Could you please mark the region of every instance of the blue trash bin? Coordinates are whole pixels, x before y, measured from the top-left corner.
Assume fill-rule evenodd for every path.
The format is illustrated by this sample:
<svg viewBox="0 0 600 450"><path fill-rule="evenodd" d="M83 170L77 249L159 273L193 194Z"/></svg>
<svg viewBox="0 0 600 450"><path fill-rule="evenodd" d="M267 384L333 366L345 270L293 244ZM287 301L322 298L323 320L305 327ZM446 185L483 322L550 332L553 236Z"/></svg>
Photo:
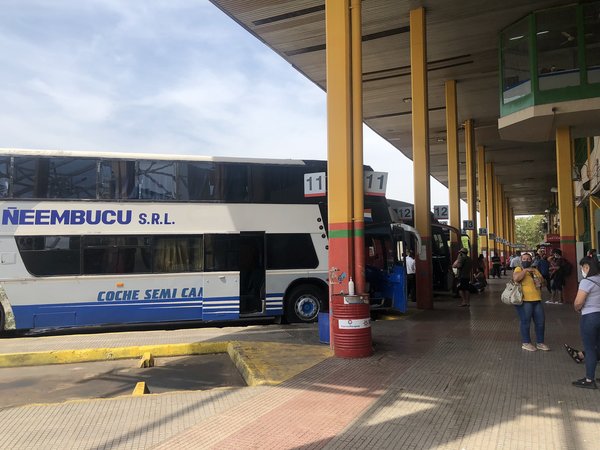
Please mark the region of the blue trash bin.
<svg viewBox="0 0 600 450"><path fill-rule="evenodd" d="M318 322L319 338L319 342L326 344L330 344L330 330L329 313L323 312L318 314Z"/></svg>

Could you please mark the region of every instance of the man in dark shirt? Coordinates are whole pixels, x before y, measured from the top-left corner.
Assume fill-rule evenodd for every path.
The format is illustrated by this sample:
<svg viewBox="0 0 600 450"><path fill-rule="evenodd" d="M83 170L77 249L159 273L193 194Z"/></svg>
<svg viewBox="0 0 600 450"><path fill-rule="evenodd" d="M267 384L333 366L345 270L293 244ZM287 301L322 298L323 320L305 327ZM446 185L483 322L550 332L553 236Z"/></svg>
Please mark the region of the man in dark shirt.
<svg viewBox="0 0 600 450"><path fill-rule="evenodd" d="M465 248L461 248L459 252L456 260L453 264L453 268L457 268L459 281L458 290L462 300L462 303L458 306L465 307L470 307L470 284L472 268L472 262L468 255L468 250Z"/></svg>
<svg viewBox="0 0 600 450"><path fill-rule="evenodd" d="M500 274L501 264L501 260L499 256L495 254L491 259L492 265L492 271L491 276L495 278L496 278L496 276L501 279L501 272Z"/></svg>

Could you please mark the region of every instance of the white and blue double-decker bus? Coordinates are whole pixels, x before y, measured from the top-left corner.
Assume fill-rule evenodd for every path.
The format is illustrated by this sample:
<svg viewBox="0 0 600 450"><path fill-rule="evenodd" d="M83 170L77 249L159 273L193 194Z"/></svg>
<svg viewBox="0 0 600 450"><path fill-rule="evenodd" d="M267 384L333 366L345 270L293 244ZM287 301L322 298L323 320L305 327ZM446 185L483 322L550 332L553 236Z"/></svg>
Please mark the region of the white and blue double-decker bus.
<svg viewBox="0 0 600 450"><path fill-rule="evenodd" d="M284 317L289 321L313 321L328 304L326 197L305 194L305 174L325 173L326 161L279 160L193 157L4 149L0 151L0 323L3 330L182 321L219 321L255 317ZM384 196L365 197L373 222L391 223ZM380 257L383 263L393 264L392 248Z"/></svg>

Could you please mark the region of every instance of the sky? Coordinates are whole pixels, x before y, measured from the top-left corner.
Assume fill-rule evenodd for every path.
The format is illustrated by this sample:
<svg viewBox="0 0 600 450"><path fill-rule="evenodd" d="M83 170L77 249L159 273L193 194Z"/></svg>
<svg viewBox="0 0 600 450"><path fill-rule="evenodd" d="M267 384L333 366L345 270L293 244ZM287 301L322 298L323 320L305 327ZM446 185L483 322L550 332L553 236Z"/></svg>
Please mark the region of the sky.
<svg viewBox="0 0 600 450"><path fill-rule="evenodd" d="M0 111L0 147L219 156L309 159L326 159L326 94L276 54L206 0L3 0L0 18L0 98L4 104ZM364 136L364 162L377 171L389 172L387 197L413 203L412 162L366 126ZM447 189L432 179L431 190L432 205L448 205ZM462 202L462 216L466 219L466 205Z"/></svg>

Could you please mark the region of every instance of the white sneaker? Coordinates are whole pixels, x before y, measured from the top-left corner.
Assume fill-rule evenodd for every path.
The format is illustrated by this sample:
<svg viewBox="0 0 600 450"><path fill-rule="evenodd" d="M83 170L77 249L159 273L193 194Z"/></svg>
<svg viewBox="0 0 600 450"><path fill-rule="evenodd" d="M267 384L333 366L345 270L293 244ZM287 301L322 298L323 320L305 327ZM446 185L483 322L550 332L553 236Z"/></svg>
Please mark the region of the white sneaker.
<svg viewBox="0 0 600 450"><path fill-rule="evenodd" d="M546 344L542 343L538 343L537 345L536 343L536 348L543 351L550 351L550 349Z"/></svg>
<svg viewBox="0 0 600 450"><path fill-rule="evenodd" d="M527 351L534 352L537 350L535 346L531 343L523 343L522 345L522 349Z"/></svg>

